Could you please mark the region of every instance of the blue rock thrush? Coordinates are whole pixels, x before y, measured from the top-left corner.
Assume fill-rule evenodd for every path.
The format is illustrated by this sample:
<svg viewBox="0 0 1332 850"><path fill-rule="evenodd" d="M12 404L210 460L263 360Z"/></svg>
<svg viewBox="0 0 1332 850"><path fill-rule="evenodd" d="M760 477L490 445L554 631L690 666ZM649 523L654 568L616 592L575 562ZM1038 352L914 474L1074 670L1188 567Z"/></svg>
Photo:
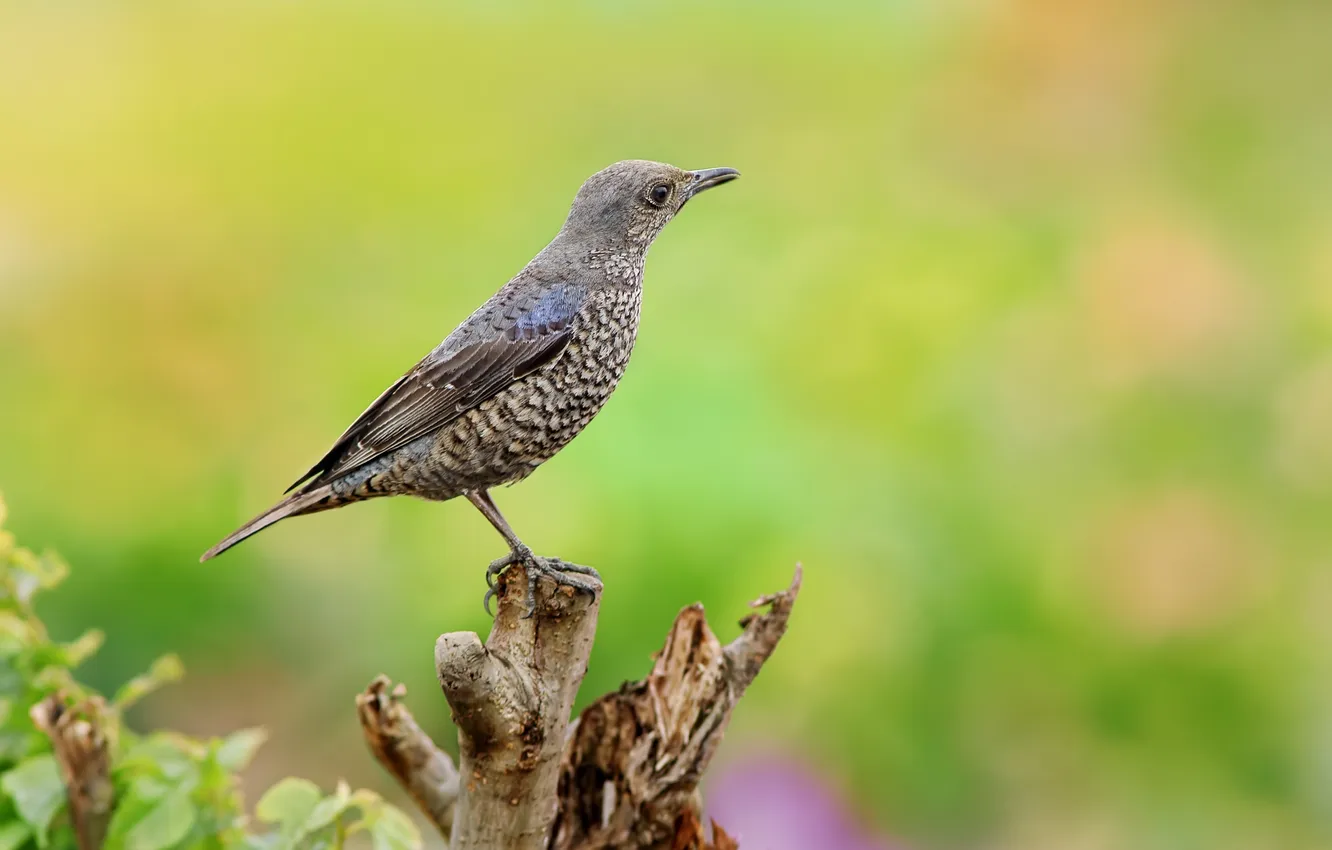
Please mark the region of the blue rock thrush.
<svg viewBox="0 0 1332 850"><path fill-rule="evenodd" d="M507 541L511 552L489 565L487 604L494 591L494 577L516 562L527 565L529 616L538 574L591 593L595 586L576 574L597 575L590 568L536 555L515 534L488 494L489 488L522 480L572 440L603 406L623 374L636 338L645 255L654 238L694 195L740 176L730 167L690 171L651 161L622 161L591 176L578 191L565 224L550 244L411 370L391 385L341 436L323 458L288 490L290 495L231 534L201 556L204 561L284 518L321 511L372 498L400 494L441 501L465 495Z"/></svg>

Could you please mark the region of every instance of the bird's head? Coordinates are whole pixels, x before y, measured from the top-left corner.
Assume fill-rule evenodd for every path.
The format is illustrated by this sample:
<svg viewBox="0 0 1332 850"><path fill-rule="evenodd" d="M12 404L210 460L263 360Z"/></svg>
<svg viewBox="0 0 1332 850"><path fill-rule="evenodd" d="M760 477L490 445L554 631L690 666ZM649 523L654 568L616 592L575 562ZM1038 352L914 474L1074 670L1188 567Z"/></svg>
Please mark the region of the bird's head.
<svg viewBox="0 0 1332 850"><path fill-rule="evenodd" d="M642 160L626 160L614 164L589 177L576 194L563 232L579 239L611 247L623 246L645 251L667 223L694 196L705 190L737 178L740 172L730 168L714 168L695 171L686 171L668 164Z"/></svg>

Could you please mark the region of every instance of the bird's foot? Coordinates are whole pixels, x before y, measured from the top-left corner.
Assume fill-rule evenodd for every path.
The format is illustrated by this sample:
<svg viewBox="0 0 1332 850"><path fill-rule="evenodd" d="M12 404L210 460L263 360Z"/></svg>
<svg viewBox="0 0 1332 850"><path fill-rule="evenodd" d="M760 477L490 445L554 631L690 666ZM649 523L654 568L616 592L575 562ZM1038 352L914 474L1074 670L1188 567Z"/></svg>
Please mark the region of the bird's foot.
<svg viewBox="0 0 1332 850"><path fill-rule="evenodd" d="M536 586L540 576L544 575L555 581L557 585L565 586L594 595L599 589L600 575L595 569L556 558L537 557L526 545L512 550L506 555L492 562L487 570L486 578L488 589L483 599L483 606L489 615L490 601L500 592L495 579L513 565L521 563L527 567L527 610L523 618L530 618L535 614ZM591 576L595 581L578 578L579 575Z"/></svg>

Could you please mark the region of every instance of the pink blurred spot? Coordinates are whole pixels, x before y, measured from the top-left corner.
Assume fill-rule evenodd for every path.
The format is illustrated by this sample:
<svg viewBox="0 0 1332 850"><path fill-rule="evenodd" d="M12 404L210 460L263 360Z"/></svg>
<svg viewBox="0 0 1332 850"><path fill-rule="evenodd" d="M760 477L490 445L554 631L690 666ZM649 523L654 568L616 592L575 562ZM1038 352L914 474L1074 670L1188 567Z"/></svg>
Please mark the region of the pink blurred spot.
<svg viewBox="0 0 1332 850"><path fill-rule="evenodd" d="M792 761L770 758L762 758L732 763L715 772L707 787L707 814L740 843L741 850L898 850L900 846L873 835L859 822L836 792L806 767Z"/></svg>

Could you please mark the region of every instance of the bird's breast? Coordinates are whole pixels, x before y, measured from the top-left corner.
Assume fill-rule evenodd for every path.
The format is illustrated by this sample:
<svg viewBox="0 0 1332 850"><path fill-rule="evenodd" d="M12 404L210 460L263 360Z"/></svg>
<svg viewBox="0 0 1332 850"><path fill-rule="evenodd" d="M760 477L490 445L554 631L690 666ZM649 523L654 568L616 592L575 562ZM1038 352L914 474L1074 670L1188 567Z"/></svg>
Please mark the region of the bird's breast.
<svg viewBox="0 0 1332 850"><path fill-rule="evenodd" d="M515 432L521 432L531 451L528 459L535 465L550 457L581 431L602 407L624 374L636 337L642 291L636 287L617 287L590 293L575 322L573 337L564 352L551 363L519 382L514 388Z"/></svg>
<svg viewBox="0 0 1332 850"><path fill-rule="evenodd" d="M616 287L591 293L580 312L572 340L562 355L538 373L536 377L544 377L550 385L549 393L572 413L594 415L614 389L626 368L636 337L641 301L641 288Z"/></svg>
<svg viewBox="0 0 1332 850"><path fill-rule="evenodd" d="M563 353L552 362L519 379L477 407L467 411L440 434L431 450L441 475L433 490L443 499L462 490L484 488L525 478L539 465L553 456L588 424L611 395L626 368L636 336L642 292L638 287L616 287L590 292L573 325L573 336Z"/></svg>

